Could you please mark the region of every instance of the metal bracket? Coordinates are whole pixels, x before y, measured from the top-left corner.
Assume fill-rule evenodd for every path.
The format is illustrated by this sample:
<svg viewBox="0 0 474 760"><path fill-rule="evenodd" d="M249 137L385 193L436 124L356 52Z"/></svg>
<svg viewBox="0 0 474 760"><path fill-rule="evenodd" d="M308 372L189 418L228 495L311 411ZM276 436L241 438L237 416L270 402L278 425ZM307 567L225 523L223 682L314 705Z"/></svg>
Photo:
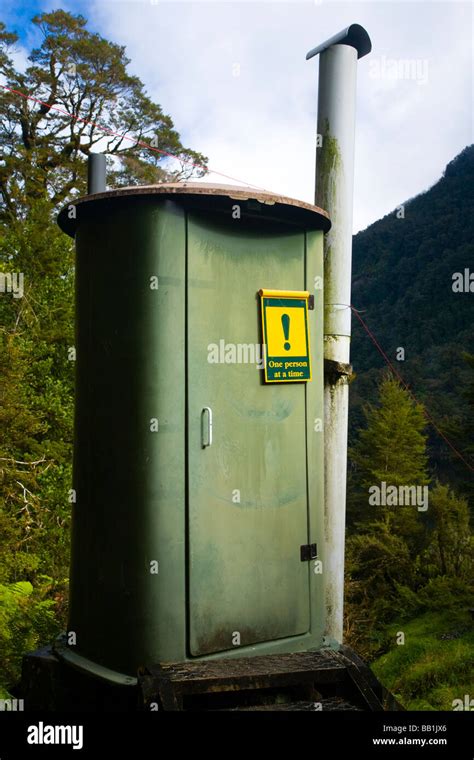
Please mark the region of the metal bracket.
<svg viewBox="0 0 474 760"><path fill-rule="evenodd" d="M343 379L347 382L351 382L353 378L353 373L352 364L344 363L324 358L324 378L327 383L334 385L338 382Z"/></svg>
<svg viewBox="0 0 474 760"><path fill-rule="evenodd" d="M300 548L300 554L302 562L313 560L317 558L317 543L302 545Z"/></svg>
<svg viewBox="0 0 474 760"><path fill-rule="evenodd" d="M308 309L310 310L314 310L315 300L314 295L309 295L308 300Z"/></svg>

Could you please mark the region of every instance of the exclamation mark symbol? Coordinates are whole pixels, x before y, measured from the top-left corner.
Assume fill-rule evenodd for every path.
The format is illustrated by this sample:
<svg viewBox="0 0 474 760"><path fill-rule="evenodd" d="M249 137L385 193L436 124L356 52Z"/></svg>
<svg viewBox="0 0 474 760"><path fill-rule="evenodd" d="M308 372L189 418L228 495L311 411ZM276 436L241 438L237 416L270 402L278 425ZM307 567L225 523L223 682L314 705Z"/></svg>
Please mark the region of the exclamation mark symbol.
<svg viewBox="0 0 474 760"><path fill-rule="evenodd" d="M281 319L285 339L284 348L286 351L290 351L291 346L289 342L290 318L288 314L282 314Z"/></svg>

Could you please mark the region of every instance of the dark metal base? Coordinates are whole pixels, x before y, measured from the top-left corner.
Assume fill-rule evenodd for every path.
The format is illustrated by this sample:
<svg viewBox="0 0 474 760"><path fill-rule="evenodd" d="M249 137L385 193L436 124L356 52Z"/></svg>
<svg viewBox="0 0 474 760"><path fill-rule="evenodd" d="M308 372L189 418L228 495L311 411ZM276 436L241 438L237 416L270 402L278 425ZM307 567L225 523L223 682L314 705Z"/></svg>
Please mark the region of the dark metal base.
<svg viewBox="0 0 474 760"><path fill-rule="evenodd" d="M143 710L150 711L240 710L251 711L333 711L356 710L375 711L403 709L378 681L361 659L350 648L342 647L339 651L329 650L239 658L176 663L161 663L142 668L138 675L138 686L118 686L75 669L60 659L49 646L24 656L21 683L18 696L25 700L25 710L108 712Z"/></svg>
<svg viewBox="0 0 474 760"><path fill-rule="evenodd" d="M79 671L64 662L55 652L51 645L27 654L23 659L21 683L19 689L20 696L24 699L26 711L48 711L98 712L134 711L139 708L138 687L117 686Z"/></svg>

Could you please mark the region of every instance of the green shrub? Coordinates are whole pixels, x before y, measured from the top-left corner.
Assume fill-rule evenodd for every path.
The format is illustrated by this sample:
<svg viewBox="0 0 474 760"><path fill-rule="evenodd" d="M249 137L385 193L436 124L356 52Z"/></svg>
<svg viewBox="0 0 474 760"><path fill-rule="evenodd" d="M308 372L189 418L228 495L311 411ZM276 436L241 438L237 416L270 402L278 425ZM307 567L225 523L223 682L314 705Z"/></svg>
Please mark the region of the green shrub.
<svg viewBox="0 0 474 760"><path fill-rule="evenodd" d="M60 631L54 615L55 601L45 596L51 592L51 580L45 576L42 585L34 589L31 583L27 581L22 581L6 585L0 583L0 649L2 653L0 664L0 695L18 682L21 672L21 662L24 654L51 640Z"/></svg>

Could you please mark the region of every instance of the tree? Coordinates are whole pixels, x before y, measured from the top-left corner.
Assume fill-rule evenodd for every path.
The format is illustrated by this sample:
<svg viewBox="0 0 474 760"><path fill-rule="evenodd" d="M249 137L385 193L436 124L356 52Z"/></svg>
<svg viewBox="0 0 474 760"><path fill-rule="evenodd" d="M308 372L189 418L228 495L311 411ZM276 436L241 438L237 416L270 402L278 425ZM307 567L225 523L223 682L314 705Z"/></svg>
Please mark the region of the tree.
<svg viewBox="0 0 474 760"><path fill-rule="evenodd" d="M377 629L391 617L401 587L409 585L413 582L413 565L406 542L392 531L386 523L380 521L371 523L363 532L349 536L346 542L345 587L344 613L345 621L345 638L364 656L369 655L372 648L368 645Z"/></svg>
<svg viewBox="0 0 474 760"><path fill-rule="evenodd" d="M0 99L0 147L2 158L0 165L0 212L9 219L24 218L33 199L49 198L54 206L85 191L85 158L93 149L113 157L111 178L115 184L186 178L204 173L207 158L183 146L170 116L148 97L141 81L126 71L130 61L125 54L125 49L86 29L87 19L61 10L34 16L33 23L41 32L44 41L29 56L30 65L24 74L15 70L9 52L18 36L0 26L0 72L5 76L9 90L3 90ZM176 168L164 153L174 154L179 160ZM29 100L16 93L29 96Z"/></svg>
<svg viewBox="0 0 474 760"><path fill-rule="evenodd" d="M369 488L380 487L383 482L390 486L424 486L428 484L427 468L426 435L424 431L426 425L422 405L415 403L395 379L385 376L379 387L379 406L367 405L365 409L366 427L359 431L358 439L349 452L351 466L350 489L348 508L352 521L384 521L406 539L412 547L421 533L422 526L416 506L369 506Z"/></svg>
<svg viewBox="0 0 474 760"><path fill-rule="evenodd" d="M473 547L469 524L469 513L466 499L457 497L451 492L448 486L436 483L431 493L430 500L430 510L434 525L431 541L424 555L424 559L428 567L428 573L433 576L441 575L472 579L473 559Z"/></svg>
<svg viewBox="0 0 474 760"><path fill-rule="evenodd" d="M395 485L410 483L424 484L428 482L426 471L427 463L425 427L426 423L422 405L413 402L407 391L402 388L398 381L386 375L379 386L379 408L368 404L364 411L368 427L359 431L358 441L351 451L351 456L359 471L361 481L364 486L383 480Z"/></svg>
<svg viewBox="0 0 474 760"><path fill-rule="evenodd" d="M74 387L74 366L69 350L74 344L74 323L73 258L69 240L43 216L44 203L31 201L30 214L21 227L0 227L0 271L6 272L14 261L13 269L25 276L23 298L16 299L8 292L0 296L0 426L2 430L2 448L0 456L0 523L9 525L0 531L0 580L17 581L25 578L33 583L39 574L49 574L59 581L67 577L69 504L67 498L71 477L73 393Z"/></svg>
<svg viewBox="0 0 474 760"><path fill-rule="evenodd" d="M473 473L469 471L468 464L474 469L474 355L467 353L463 353L463 358L470 373L460 397L465 402L458 405L458 415L446 425L447 432L456 443L466 461L462 462L450 449L450 462L458 483L457 490L467 496L471 509L471 520L474 519L474 482Z"/></svg>
<svg viewBox="0 0 474 760"><path fill-rule="evenodd" d="M372 654L379 645L385 624L394 617L420 614L424 609L438 608L440 600L433 597L434 590L442 589L446 604L457 605L462 594L467 598L473 570L473 548L466 500L455 495L448 486L437 482L430 488L427 513L419 513L416 506L377 506L370 508L368 504L368 488L383 481L395 485L426 485L428 481L424 411L395 380L386 376L379 386L379 405L365 407L366 427L360 431L355 445L351 450L352 464L350 502L354 524L346 543L346 631L351 641L367 654Z"/></svg>

